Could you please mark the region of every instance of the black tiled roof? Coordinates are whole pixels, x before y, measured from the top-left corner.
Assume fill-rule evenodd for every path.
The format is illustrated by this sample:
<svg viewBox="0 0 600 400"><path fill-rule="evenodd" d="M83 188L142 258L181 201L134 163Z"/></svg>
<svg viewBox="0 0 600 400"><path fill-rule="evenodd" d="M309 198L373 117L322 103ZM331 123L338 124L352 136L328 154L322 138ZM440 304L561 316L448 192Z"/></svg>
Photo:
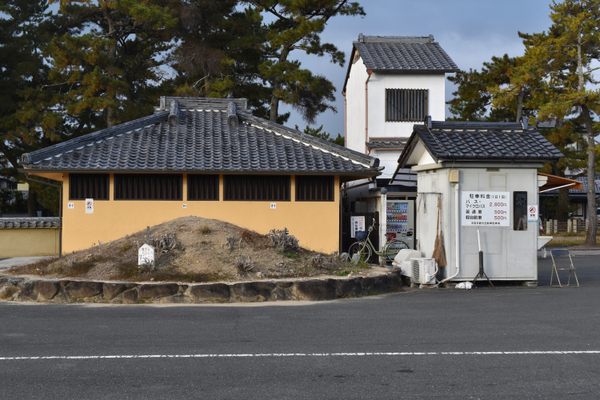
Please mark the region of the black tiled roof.
<svg viewBox="0 0 600 400"><path fill-rule="evenodd" d="M367 145L368 149L387 149L402 150L405 146L408 140L408 137L391 137L389 138L369 138Z"/></svg>
<svg viewBox="0 0 600 400"><path fill-rule="evenodd" d="M86 135L24 155L22 159L25 169L32 170L83 171L164 172L272 173L331 174L349 176L373 176L378 174L376 159L252 115L245 108L245 99L218 99L167 97L161 99L161 105L153 115Z"/></svg>
<svg viewBox="0 0 600 400"><path fill-rule="evenodd" d="M583 187L582 189L574 189L570 188L568 193L575 194L580 194L587 195L588 186L587 177L585 176L579 176L577 177L573 177L570 179L574 179L581 183L582 183ZM595 193L600 193L600 178L597 176L595 180ZM550 193L555 193L555 194L559 191L558 190L547 192Z"/></svg>
<svg viewBox="0 0 600 400"><path fill-rule="evenodd" d="M24 229L57 228L60 226L60 217L18 217L16 218L0 218L0 229Z"/></svg>
<svg viewBox="0 0 600 400"><path fill-rule="evenodd" d="M560 151L533 128L523 128L520 124L512 123L461 122L432 122L430 127L423 125L415 125L412 134L406 147L399 160L400 166L405 166L409 156L420 139L435 160L439 162L452 161L475 162L488 161L541 162L556 160L564 156Z"/></svg>
<svg viewBox="0 0 600 400"><path fill-rule="evenodd" d="M435 40L433 36L421 37L403 37L367 36L359 35L359 40L353 43L355 49L357 49L366 67L374 71L399 72L454 72L459 69L454 62Z"/></svg>

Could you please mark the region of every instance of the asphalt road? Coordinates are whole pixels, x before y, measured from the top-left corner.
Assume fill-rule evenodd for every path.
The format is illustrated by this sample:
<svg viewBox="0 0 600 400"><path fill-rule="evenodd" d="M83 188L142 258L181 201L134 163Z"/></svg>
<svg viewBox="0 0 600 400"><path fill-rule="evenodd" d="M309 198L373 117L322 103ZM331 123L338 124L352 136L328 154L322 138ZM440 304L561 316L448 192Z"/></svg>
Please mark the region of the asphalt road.
<svg viewBox="0 0 600 400"><path fill-rule="evenodd" d="M376 297L322 303L249 306L199 306L191 307L157 306L0 305L0 399L328 399L436 399L594 399L600 396L600 267L597 256L576 258L583 287L565 289L512 287L463 291L446 289L413 291ZM543 286L549 276L548 261L543 261L539 280Z"/></svg>

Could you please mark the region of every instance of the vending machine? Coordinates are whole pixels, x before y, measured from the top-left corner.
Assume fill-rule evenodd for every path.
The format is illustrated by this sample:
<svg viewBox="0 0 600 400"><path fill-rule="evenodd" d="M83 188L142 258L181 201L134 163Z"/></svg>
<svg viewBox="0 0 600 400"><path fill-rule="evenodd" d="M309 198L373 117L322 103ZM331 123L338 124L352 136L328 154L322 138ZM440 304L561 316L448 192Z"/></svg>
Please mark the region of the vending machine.
<svg viewBox="0 0 600 400"><path fill-rule="evenodd" d="M414 249L415 247L415 215L414 211L415 205L414 200L398 200L388 199L386 207L386 234L387 240L397 239L403 241L408 244L409 248Z"/></svg>

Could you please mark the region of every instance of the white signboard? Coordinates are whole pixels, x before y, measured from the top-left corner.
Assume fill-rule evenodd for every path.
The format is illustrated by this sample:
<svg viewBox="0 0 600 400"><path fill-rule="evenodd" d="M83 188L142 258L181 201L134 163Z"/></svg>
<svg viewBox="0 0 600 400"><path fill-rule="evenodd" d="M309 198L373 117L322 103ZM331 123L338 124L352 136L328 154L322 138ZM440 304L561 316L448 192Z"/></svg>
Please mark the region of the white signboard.
<svg viewBox="0 0 600 400"><path fill-rule="evenodd" d="M509 192L461 191L462 207L461 213L462 215L462 226L509 226L510 204Z"/></svg>
<svg viewBox="0 0 600 400"><path fill-rule="evenodd" d="M88 214L93 214L94 212L94 199L92 198L86 198L85 201L85 213Z"/></svg>
<svg viewBox="0 0 600 400"><path fill-rule="evenodd" d="M538 206L536 205L528 205L527 208L527 217L528 222L538 222Z"/></svg>
<svg viewBox="0 0 600 400"><path fill-rule="evenodd" d="M155 251L154 247L148 244L143 244L138 250L138 266L149 265L154 265L155 259Z"/></svg>
<svg viewBox="0 0 600 400"><path fill-rule="evenodd" d="M356 236L356 232L359 231L365 231L365 217L363 216L351 216L351 238L355 238Z"/></svg>
<svg viewBox="0 0 600 400"><path fill-rule="evenodd" d="M68 202L67 207L69 209L74 209L75 207L75 206L74 202Z"/></svg>

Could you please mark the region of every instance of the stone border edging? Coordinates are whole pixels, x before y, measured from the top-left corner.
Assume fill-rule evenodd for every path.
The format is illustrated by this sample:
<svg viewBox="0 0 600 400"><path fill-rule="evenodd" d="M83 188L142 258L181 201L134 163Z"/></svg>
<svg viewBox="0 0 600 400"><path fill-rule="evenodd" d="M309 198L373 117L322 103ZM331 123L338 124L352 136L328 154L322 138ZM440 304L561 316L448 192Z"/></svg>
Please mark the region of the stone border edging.
<svg viewBox="0 0 600 400"><path fill-rule="evenodd" d="M40 279L20 276L0 275L0 300L13 301L29 301L49 303L102 303L125 304L152 303L178 303L182 304L254 302L292 300L329 300L387 293L398 291L404 286L399 270L370 276L360 276L344 278L317 278L255 281L228 283L179 283L173 282L145 283L110 281L90 281L71 279Z"/></svg>

